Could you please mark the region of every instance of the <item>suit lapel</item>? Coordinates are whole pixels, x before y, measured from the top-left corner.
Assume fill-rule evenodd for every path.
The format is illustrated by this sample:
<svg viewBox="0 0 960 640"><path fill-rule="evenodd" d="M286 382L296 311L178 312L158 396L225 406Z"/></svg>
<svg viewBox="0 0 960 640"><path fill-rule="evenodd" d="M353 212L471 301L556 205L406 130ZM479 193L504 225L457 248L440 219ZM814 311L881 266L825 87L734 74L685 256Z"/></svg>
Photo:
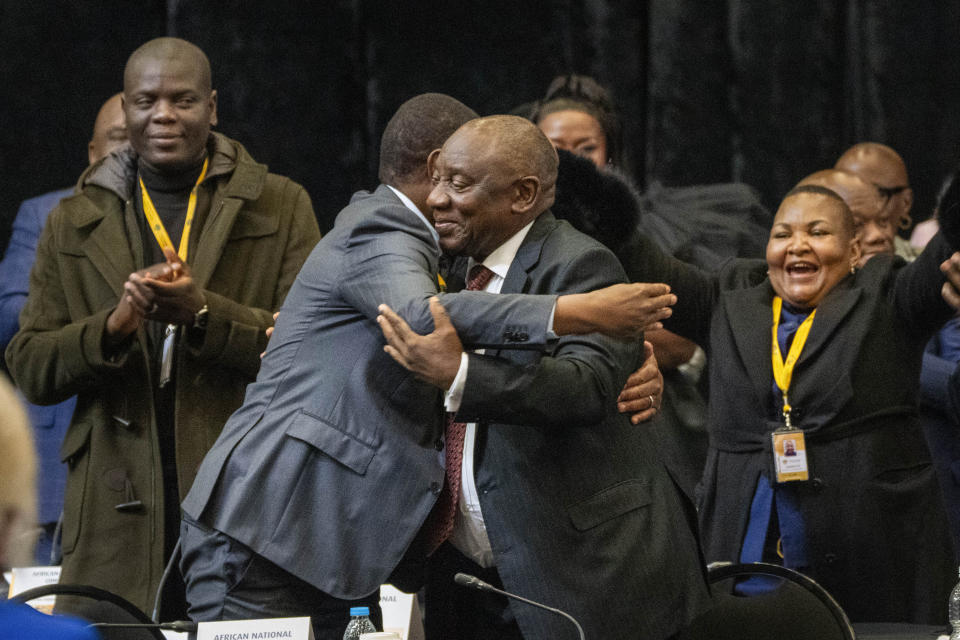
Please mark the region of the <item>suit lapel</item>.
<svg viewBox="0 0 960 640"><path fill-rule="evenodd" d="M112 211L106 214L84 197L78 204L78 213L73 222L78 228L96 224L80 247L92 264L103 277L118 298L122 295L124 284L129 274L136 270L135 261L125 229L123 211Z"/></svg>
<svg viewBox="0 0 960 640"><path fill-rule="evenodd" d="M546 236L556 223L554 216L547 210L538 217L524 239L511 264L500 290L500 293L525 293L529 291L530 285L530 273L539 262ZM500 355L501 350L489 351L492 355Z"/></svg>
<svg viewBox="0 0 960 640"><path fill-rule="evenodd" d="M723 302L738 351L760 402L767 403L773 385L771 357L772 298L774 294L767 280L760 285L743 291L742 295L727 295L723 297ZM825 346L847 316L851 313L863 293L859 287L841 285L830 292L818 308L807 342L804 346L797 364L798 370L810 363ZM806 386L809 381L802 376L793 384Z"/></svg>
<svg viewBox="0 0 960 640"><path fill-rule="evenodd" d="M524 293L528 291L530 278L529 274L535 267L539 261L546 236L557 222L551 212L546 211L536 219L523 241L508 271L500 291L502 293Z"/></svg>
<svg viewBox="0 0 960 640"><path fill-rule="evenodd" d="M806 343L798 361L798 366L811 359L826 345L830 338L845 318L851 313L862 294L861 287L840 285L828 294L818 308Z"/></svg>
<svg viewBox="0 0 960 640"><path fill-rule="evenodd" d="M765 280L762 284L742 291L742 295L724 295L722 299L736 346L753 386L759 402L764 406L771 392L772 378L771 352L772 300L772 290Z"/></svg>
<svg viewBox="0 0 960 640"><path fill-rule="evenodd" d="M194 278L201 289L206 287L222 255L224 247L235 223L239 212L245 201L259 198L265 185L267 174L266 166L251 162L238 162L225 185L214 190L210 205L211 209L201 234L194 260L191 264Z"/></svg>
<svg viewBox="0 0 960 640"><path fill-rule="evenodd" d="M228 237L243 203L242 199L235 197L224 197L218 204L216 195L211 204L212 210L209 218L202 231L197 247L196 256L191 263L191 267L194 279L200 288L206 287L216 267Z"/></svg>

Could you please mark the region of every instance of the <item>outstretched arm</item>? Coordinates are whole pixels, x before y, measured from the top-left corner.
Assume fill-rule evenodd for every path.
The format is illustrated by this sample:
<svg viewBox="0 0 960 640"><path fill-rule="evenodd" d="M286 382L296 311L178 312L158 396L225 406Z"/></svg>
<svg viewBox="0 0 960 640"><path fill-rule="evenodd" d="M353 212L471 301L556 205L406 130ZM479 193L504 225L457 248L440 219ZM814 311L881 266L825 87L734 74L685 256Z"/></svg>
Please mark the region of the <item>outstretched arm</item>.
<svg viewBox="0 0 960 640"><path fill-rule="evenodd" d="M472 399L457 416L462 420L486 419L521 424L555 425L597 423L608 410L612 410L618 384L636 362L618 368L615 363L625 361L615 352L624 349L625 344L597 336L588 347L586 339L572 339L552 357L545 356L528 365L517 364L499 357L464 354L457 332L437 297L430 299L430 308L435 324L434 332L421 336L410 329L409 325L386 305L381 305L381 314L377 319L387 341L385 351L418 378L441 389L449 390L467 358Z"/></svg>
<svg viewBox="0 0 960 640"><path fill-rule="evenodd" d="M557 336L597 333L619 337L637 338L648 328L660 327L662 321L671 315L670 307L677 299L664 284L636 284L614 284L591 291L575 290L566 295L493 294L477 291L439 294L440 299L461 339L468 348L501 348L541 350L548 345L548 320L553 314L553 331ZM400 232L381 231L376 234L366 234L360 242L350 246L349 281L342 284L343 295L348 304L373 320L379 313L378 307L384 303L406 321L415 333L428 334L434 327L428 303L430 297L437 294L436 274L430 271L432 246L408 231ZM602 258L591 253L580 258L585 262Z"/></svg>
<svg viewBox="0 0 960 640"><path fill-rule="evenodd" d="M383 309L381 325L397 360L438 387L447 388L458 377L449 398L448 410L456 410L461 421L486 421L555 427L597 423L616 410L616 399L626 378L641 362L640 344L635 340L620 341L594 333L561 338L546 354L509 352L502 357L476 354L461 356L461 350L453 340L441 340L445 325L438 334L417 335L417 331L407 332L400 319ZM588 251L580 254L574 260L562 261L563 269L532 274L532 291L553 291L573 294L608 285L623 279L622 269L610 253L602 250L595 254ZM465 372L457 373L461 359L466 360ZM456 392L462 385L463 396L458 401Z"/></svg>

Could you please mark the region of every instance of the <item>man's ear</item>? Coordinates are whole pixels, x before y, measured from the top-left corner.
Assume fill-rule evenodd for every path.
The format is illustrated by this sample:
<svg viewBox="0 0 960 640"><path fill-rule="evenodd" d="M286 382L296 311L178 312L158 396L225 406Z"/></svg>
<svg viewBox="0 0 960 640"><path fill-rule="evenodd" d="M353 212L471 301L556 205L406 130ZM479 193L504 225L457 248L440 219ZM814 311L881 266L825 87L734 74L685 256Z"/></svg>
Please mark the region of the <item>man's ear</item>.
<svg viewBox="0 0 960 640"><path fill-rule="evenodd" d="M215 126L218 124L217 109L217 91L212 89L209 99L211 111L210 122L210 126Z"/></svg>
<svg viewBox="0 0 960 640"><path fill-rule="evenodd" d="M540 179L536 176L525 176L514 182L514 198L512 206L512 212L519 214L525 214L535 207L539 199L541 187Z"/></svg>
<svg viewBox="0 0 960 640"><path fill-rule="evenodd" d="M912 221L909 214L912 209L913 200L914 196L912 188L908 187L903 191L901 195L904 205L904 213L903 218L908 221L908 225Z"/></svg>
<svg viewBox="0 0 960 640"><path fill-rule="evenodd" d="M426 165L427 177L428 179L432 179L434 171L435 164L441 150L439 148L432 151L428 156Z"/></svg>

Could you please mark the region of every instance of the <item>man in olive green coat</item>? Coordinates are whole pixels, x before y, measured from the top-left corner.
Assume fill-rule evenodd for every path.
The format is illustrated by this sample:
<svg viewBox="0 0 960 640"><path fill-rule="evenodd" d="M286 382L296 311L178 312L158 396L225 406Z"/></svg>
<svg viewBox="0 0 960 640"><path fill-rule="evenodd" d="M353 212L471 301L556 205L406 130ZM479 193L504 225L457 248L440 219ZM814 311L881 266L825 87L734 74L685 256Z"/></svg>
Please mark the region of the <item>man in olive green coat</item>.
<svg viewBox="0 0 960 640"><path fill-rule="evenodd" d="M41 238L20 329L7 349L7 360L14 379L30 401L51 404L77 393L77 409L60 451L68 469L64 519L62 583L90 584L117 593L150 614L163 569L177 538L180 500L192 484L197 467L231 413L240 406L246 385L255 379L269 327L299 269L320 236L309 197L302 187L256 163L239 143L209 131L216 122L216 92L211 89L209 61L197 47L180 39L162 38L148 42L132 54L125 68L123 101L131 144L89 168L79 179L78 191L54 209ZM182 582L176 574L164 594L163 619L183 616ZM62 606L79 612L76 603Z"/></svg>

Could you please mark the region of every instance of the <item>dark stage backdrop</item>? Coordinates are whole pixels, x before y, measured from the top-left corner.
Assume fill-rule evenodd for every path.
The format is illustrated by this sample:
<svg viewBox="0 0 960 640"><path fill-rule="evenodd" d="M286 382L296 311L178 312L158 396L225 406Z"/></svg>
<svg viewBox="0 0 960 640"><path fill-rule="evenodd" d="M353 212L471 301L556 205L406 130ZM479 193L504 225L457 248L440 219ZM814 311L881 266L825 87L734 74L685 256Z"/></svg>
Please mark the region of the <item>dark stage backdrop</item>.
<svg viewBox="0 0 960 640"><path fill-rule="evenodd" d="M122 67L131 50L153 36L174 35L196 42L210 57L219 94L220 130L244 143L258 160L306 185L324 230L354 190L375 185L379 134L401 101L423 91L449 92L484 114L503 112L538 97L554 74L569 72L589 73L612 87L623 117L628 168L641 185L656 180L670 186L741 180L757 187L770 208L802 176L828 166L849 144L866 139L887 142L905 156L916 191L915 218L927 217L940 179L960 157L960 4L954 0L705 1L701 0L407 1L347 0L301 1L179 0L0 0L0 176L0 246L5 246L16 207L22 199L73 183L84 167L90 130L98 105L121 86Z"/></svg>

